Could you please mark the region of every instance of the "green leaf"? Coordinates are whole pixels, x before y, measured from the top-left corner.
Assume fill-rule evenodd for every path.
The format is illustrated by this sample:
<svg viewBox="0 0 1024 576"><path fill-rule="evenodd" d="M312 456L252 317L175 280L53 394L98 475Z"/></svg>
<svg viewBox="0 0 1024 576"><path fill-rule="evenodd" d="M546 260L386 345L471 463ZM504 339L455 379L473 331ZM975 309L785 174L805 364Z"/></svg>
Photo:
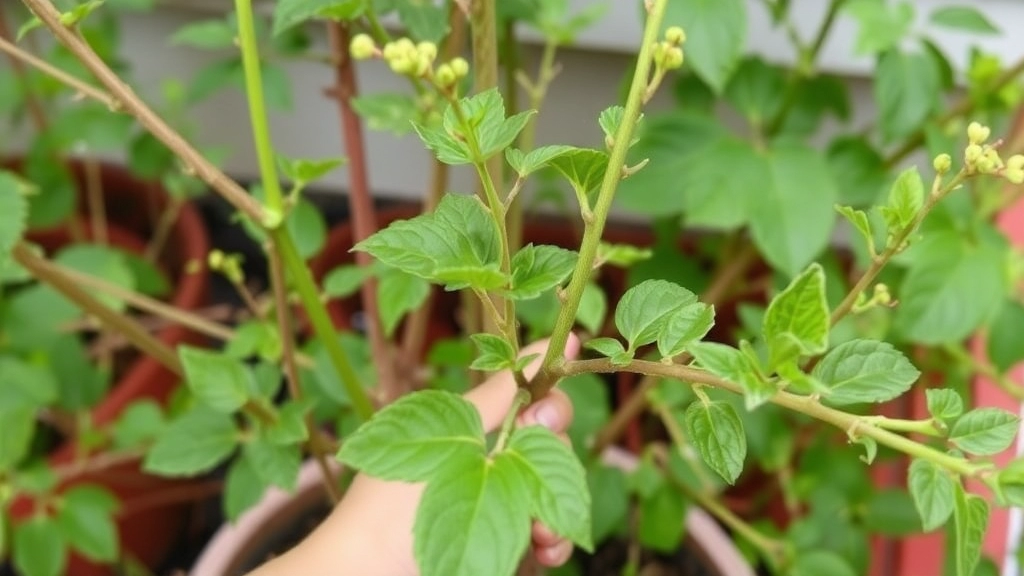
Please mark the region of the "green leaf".
<svg viewBox="0 0 1024 576"><path fill-rule="evenodd" d="M604 142L614 144L614 140L619 130L625 114L625 107L616 105L605 109L600 113L598 122L606 138ZM638 137L634 136L634 142L630 145L635 144Z"/></svg>
<svg viewBox="0 0 1024 576"><path fill-rule="evenodd" d="M203 404L219 412L231 413L240 409L252 396L256 388L252 372L239 360L221 353L207 351L182 345L179 349L179 355L184 369L185 379L190 389Z"/></svg>
<svg viewBox="0 0 1024 576"><path fill-rule="evenodd" d="M941 73L934 59L926 53L906 53L893 49L882 54L875 71L874 97L879 110L879 125L885 141L892 142L908 135L918 128L937 106L941 88Z"/></svg>
<svg viewBox="0 0 1024 576"><path fill-rule="evenodd" d="M576 252L549 245L535 245L531 243L523 247L513 256L511 264L512 274L512 285L508 293L509 297L516 300L532 299L553 288L560 285L567 279L574 269L578 256Z"/></svg>
<svg viewBox="0 0 1024 576"><path fill-rule="evenodd" d="M592 499L591 516L593 520L592 535L592 541L601 542L605 540L621 527L626 520L629 509L628 483L625 473L619 468L594 463L588 470L587 480L590 493L597 496Z"/></svg>
<svg viewBox="0 0 1024 576"><path fill-rule="evenodd" d="M236 31L230 23L223 19L214 19L190 23L180 28L171 36L170 41L171 45L182 45L205 49L217 49L233 47L235 43Z"/></svg>
<svg viewBox="0 0 1024 576"><path fill-rule="evenodd" d="M782 69L777 66L770 65L757 56L744 59L728 84L725 91L725 99L744 116L751 125L760 126L774 117L782 104L787 79ZM684 53L688 47L684 45Z"/></svg>
<svg viewBox="0 0 1024 576"><path fill-rule="evenodd" d="M637 264L651 259L653 255L653 251L649 248L642 248L626 244L614 244L605 242L601 242L598 247L598 251L597 260L603 265L611 265L624 268L628 268Z"/></svg>
<svg viewBox="0 0 1024 576"><path fill-rule="evenodd" d="M615 324L619 331L627 340L630 351L655 341L663 331L667 322L679 309L697 303L697 296L685 288L665 280L647 280L629 289L620 300L615 313Z"/></svg>
<svg viewBox="0 0 1024 576"><path fill-rule="evenodd" d="M504 338L491 334L475 334L470 336L478 351L478 356L469 367L472 369L486 371L497 371L513 366L516 361L516 354L511 344Z"/></svg>
<svg viewBox="0 0 1024 576"><path fill-rule="evenodd" d="M976 8L971 6L944 6L933 11L930 16L930 22L936 25L978 34L999 34L1000 30L980 11Z"/></svg>
<svg viewBox="0 0 1024 576"><path fill-rule="evenodd" d="M265 485L248 458L242 457L234 460L227 473L224 490L223 502L224 512L229 522L234 523L246 511L259 502L266 489Z"/></svg>
<svg viewBox="0 0 1024 576"><path fill-rule="evenodd" d="M710 342L695 342L688 347L689 352L694 356L699 366L715 375L739 385L743 388L747 409L752 410L767 401L776 391L775 387L763 379L759 373L759 365L741 351L728 345Z"/></svg>
<svg viewBox="0 0 1024 576"><path fill-rule="evenodd" d="M1010 447L1020 427L1020 418L1012 413L996 408L977 408L966 413L959 417L953 425L948 439L959 448L971 454L982 456L996 455Z"/></svg>
<svg viewBox="0 0 1024 576"><path fill-rule="evenodd" d="M916 167L911 167L902 172L893 185L890 192L887 205L880 209L891 232L903 230L909 226L923 206L924 198L924 186L920 175Z"/></svg>
<svg viewBox="0 0 1024 576"><path fill-rule="evenodd" d="M13 565L23 576L59 576L65 572L66 558L66 545L62 537L60 529L54 519L40 515L14 526L12 540L13 549L12 554Z"/></svg>
<svg viewBox="0 0 1024 576"><path fill-rule="evenodd" d="M307 159L291 159L279 156L278 162L285 177L294 181L299 188L303 187L309 183L320 179L339 167L343 166L347 161L343 158Z"/></svg>
<svg viewBox="0 0 1024 576"><path fill-rule="evenodd" d="M447 34L449 29L448 20L448 12L445 6L436 4L433 0L398 0L397 9L402 24L407 28L409 33L414 40L440 43Z"/></svg>
<svg viewBox="0 0 1024 576"><path fill-rule="evenodd" d="M288 401L279 408L276 422L265 429L265 436L268 441L275 444L284 445L305 442L308 438L308 430L305 425L304 417L309 412L312 402L307 399Z"/></svg>
<svg viewBox="0 0 1024 576"><path fill-rule="evenodd" d="M706 402L697 401L690 404L685 413L684 420L688 437L697 449L705 463L728 483L733 484L742 471L747 448L746 439L742 423L733 406L724 402Z"/></svg>
<svg viewBox="0 0 1024 576"><path fill-rule="evenodd" d="M343 298L356 293L367 279L373 276L374 272L372 267L353 265L343 265L331 270L323 279L323 291L326 296L334 298Z"/></svg>
<svg viewBox="0 0 1024 576"><path fill-rule="evenodd" d="M902 395L917 381L920 373L903 354L889 343L871 340L857 339L838 345L822 358L812 371L812 376L824 383L829 390L825 398L829 404L838 405L872 402L878 403L887 401Z"/></svg>
<svg viewBox="0 0 1024 576"><path fill-rule="evenodd" d="M265 485L277 486L290 492L295 489L302 460L302 456L299 446L295 444L284 445L268 441L260 437L255 437L244 443L242 450L243 458L248 460L256 474Z"/></svg>
<svg viewBox="0 0 1024 576"><path fill-rule="evenodd" d="M667 483L662 483L650 496L642 499L639 508L639 525L637 531L637 537L641 545L654 551L669 554L677 551L685 532L685 521L687 504L679 490Z"/></svg>
<svg viewBox="0 0 1024 576"><path fill-rule="evenodd" d="M865 526L868 530L889 536L906 536L921 531L921 521L913 500L909 493L902 490L888 489L876 491L872 494L865 505L864 522Z"/></svg>
<svg viewBox="0 0 1024 576"><path fill-rule="evenodd" d="M525 153L515 148L506 148L505 153L506 160L511 168L518 174L520 178L524 178L536 171L551 163L554 159L581 149L565 145L552 145L540 147Z"/></svg>
<svg viewBox="0 0 1024 576"><path fill-rule="evenodd" d="M1024 348L1019 342L1020 327L1024 325L1024 306L1019 302L1009 300L1004 302L1001 309L995 317L989 329L986 342L988 356L993 365L1001 372L1009 370L1024 359Z"/></svg>
<svg viewBox="0 0 1024 576"><path fill-rule="evenodd" d="M399 136L407 134L413 131L413 123L421 120L421 113L414 98L406 94L376 93L377 94L359 96L351 99L351 105L358 115L362 117L369 129L379 131L388 131Z"/></svg>
<svg viewBox="0 0 1024 576"><path fill-rule="evenodd" d="M982 497L967 493L960 484L956 488L954 514L954 540L955 544L954 551L955 572L957 576L973 576L982 554L982 547L988 525L989 513L989 505Z"/></svg>
<svg viewBox="0 0 1024 576"><path fill-rule="evenodd" d="M609 392L609 387L598 377L592 374L586 374L566 378L557 385L569 398L574 408L574 415L567 432L578 455L585 456L597 434L610 418L611 414Z"/></svg>
<svg viewBox="0 0 1024 576"><path fill-rule="evenodd" d="M613 338L602 337L591 339L585 343L585 347L594 350L603 355L609 358L614 365L623 365L627 364L633 359L634 353L625 349L621 342Z"/></svg>
<svg viewBox="0 0 1024 576"><path fill-rule="evenodd" d="M457 138L450 135L441 128L432 128L413 121L412 126L424 144L432 151L440 162L452 165L470 164L474 161L467 145L459 139L461 135Z"/></svg>
<svg viewBox="0 0 1024 576"><path fill-rule="evenodd" d="M953 512L955 485L949 474L935 464L927 460L915 459L909 468L908 487L922 521L923 529L927 532L934 530L944 524Z"/></svg>
<svg viewBox="0 0 1024 576"><path fill-rule="evenodd" d="M317 207L305 199L300 199L288 213L286 223L300 255L305 259L311 258L320 252L326 240L327 232L326 223L323 215Z"/></svg>
<svg viewBox="0 0 1024 576"><path fill-rule="evenodd" d="M430 285L421 278L393 268L389 268L379 276L378 288L378 306L385 333L389 337L393 334L400 321L407 313L417 309L425 302L430 292Z"/></svg>
<svg viewBox="0 0 1024 576"><path fill-rule="evenodd" d="M113 427L113 437L114 445L121 448L127 448L136 447L157 437L164 428L165 422L160 406L152 400L139 400L128 406L118 417Z"/></svg>
<svg viewBox="0 0 1024 576"><path fill-rule="evenodd" d="M842 556L830 551L820 550L811 550L813 551L802 552L796 555L793 565L788 576L856 576L857 573Z"/></svg>
<svg viewBox="0 0 1024 576"><path fill-rule="evenodd" d="M874 238L870 223L867 214L861 210L856 210L848 206L841 206L837 205L836 210L853 225L856 230L858 231L865 242L865 246L874 246Z"/></svg>
<svg viewBox="0 0 1024 576"><path fill-rule="evenodd" d="M357 18L368 8L368 0L281 0L275 3L273 18L272 34L276 36L297 25L307 20L320 17L329 17L336 20L345 20Z"/></svg>
<svg viewBox="0 0 1024 576"><path fill-rule="evenodd" d="M400 480L414 482L429 480L440 470L454 467L453 461L470 460L482 454L485 446L482 425L479 414L472 404L458 395L440 391L426 390L405 396L378 412L352 436L346 440L338 454L339 460L372 476L387 480Z"/></svg>
<svg viewBox="0 0 1024 576"><path fill-rule="evenodd" d="M665 18L666 24L681 26L687 33L687 40L684 48L687 62L693 69L716 93L721 94L744 52L747 32L747 16L746 3L742 0L696 0L669 3Z"/></svg>
<svg viewBox="0 0 1024 576"><path fill-rule="evenodd" d="M4 270L8 265L9 254L13 248L20 240L27 226L28 206L25 196L29 189L27 184L12 173L0 170L0 270Z"/></svg>
<svg viewBox="0 0 1024 576"><path fill-rule="evenodd" d="M25 361L13 356L0 356L0 381L4 384L0 389L0 405L11 407L22 407L34 410L42 408L58 399L58 388L52 373L40 366Z"/></svg>
<svg viewBox="0 0 1024 576"><path fill-rule="evenodd" d="M555 533L572 541L587 551L593 551L590 529L590 516L591 502L584 469L569 447L550 431L540 426L528 426L514 431L503 455L508 455L518 468L524 483L530 487L532 513L547 527Z"/></svg>
<svg viewBox="0 0 1024 576"><path fill-rule="evenodd" d="M451 107L445 112L442 129L428 129L416 124L416 130L427 145L438 154L438 160L452 164L482 162L499 153L509 147L529 120L534 111L523 112L505 119L505 109L501 94L497 88L492 88L471 97L460 99L460 106L462 110L461 118L457 116ZM475 139L478 149L474 152L468 147L467 142ZM472 130L471 134L464 133L467 129Z"/></svg>
<svg viewBox="0 0 1024 576"><path fill-rule="evenodd" d="M664 358L671 358L680 354L690 347L692 343L701 340L710 330L714 326L715 308L704 303L698 302L680 308L668 317L657 340L659 354Z"/></svg>
<svg viewBox="0 0 1024 576"><path fill-rule="evenodd" d="M827 160L838 189L840 202L855 207L865 208L872 205L876 202L888 183L888 178L885 160L873 146L863 138L853 137L840 137L831 143L827 152Z"/></svg>
<svg viewBox="0 0 1024 576"><path fill-rule="evenodd" d="M239 433L231 416L203 407L197 407L182 415L168 425L144 458L143 467L146 471L168 476L187 476L202 473L212 468L228 457L235 448L239 439Z"/></svg>
<svg viewBox="0 0 1024 576"><path fill-rule="evenodd" d="M422 576L478 576L484 574L498 576L512 576L518 562L529 544L531 495L510 455L500 454L489 464L481 452L455 462L447 462L424 491L413 528L414 540L413 551Z"/></svg>
<svg viewBox="0 0 1024 576"><path fill-rule="evenodd" d="M566 178L579 195L585 195L597 189L601 184L608 166L608 153L598 150L583 148L575 148L570 151L552 158L548 164Z"/></svg>
<svg viewBox="0 0 1024 576"><path fill-rule="evenodd" d="M250 320L242 323L237 326L233 337L224 349L224 354L235 359L244 360L254 356L273 361L280 359L282 352L282 342L275 323L262 320Z"/></svg>
<svg viewBox="0 0 1024 576"><path fill-rule="evenodd" d="M829 309L825 292L825 274L823 268L815 262L791 282L787 288L777 295L768 306L763 321L763 334L770 347L775 348L780 337L791 337L800 354L809 355L822 353L827 349L829 329Z"/></svg>
<svg viewBox="0 0 1024 576"><path fill-rule="evenodd" d="M12 470L29 452L35 428L37 412L35 408L24 406L12 406L3 403L0 407L0 471Z"/></svg>
<svg viewBox="0 0 1024 576"><path fill-rule="evenodd" d="M60 14L60 20L61 24L69 28L77 26L81 22L93 12L104 4L104 0L90 0L77 5L70 10Z"/></svg>
<svg viewBox="0 0 1024 576"><path fill-rule="evenodd" d="M118 533L113 514L118 505L115 497L109 492L100 488L86 485L73 487L62 495L57 520L62 536L69 546L89 559L99 562L112 562L117 559L119 551Z"/></svg>
<svg viewBox="0 0 1024 576"><path fill-rule="evenodd" d="M356 245L355 250L366 251L385 264L433 282L444 284L453 290L467 286L483 290L498 288L506 284L507 278L500 270L500 241L497 227L479 201L472 197L447 194L434 211L409 220L396 222Z"/></svg>
<svg viewBox="0 0 1024 576"><path fill-rule="evenodd" d="M893 4L888 3L884 0L851 0L843 7L844 11L858 21L859 27L855 50L858 55L884 52L899 45L900 41L908 34L914 19L914 9L912 4L903 1Z"/></svg>
<svg viewBox="0 0 1024 576"><path fill-rule="evenodd" d="M931 416L937 420L947 422L959 417L963 413L964 407L963 401L959 393L951 389L938 389L930 388L925 391L928 411Z"/></svg>
<svg viewBox="0 0 1024 576"><path fill-rule="evenodd" d="M54 259L56 263L73 269L82 273L101 278L122 288L134 290L135 286L134 277L123 256L118 250L99 244L87 244L83 243L70 246L60 251ZM125 307L125 302L101 292L89 290L95 297L108 306L118 311L123 311Z"/></svg>
<svg viewBox="0 0 1024 576"><path fill-rule="evenodd" d="M607 300L604 292L598 285L589 282L585 287L577 310L576 321L587 330L593 334L599 333L603 325L607 311Z"/></svg>
<svg viewBox="0 0 1024 576"><path fill-rule="evenodd" d="M791 277L798 275L828 244L835 226L834 204L838 194L836 184L822 153L804 144L788 143L777 145L768 151L768 176L751 192L746 210L749 215L751 233L755 243L771 265Z"/></svg>

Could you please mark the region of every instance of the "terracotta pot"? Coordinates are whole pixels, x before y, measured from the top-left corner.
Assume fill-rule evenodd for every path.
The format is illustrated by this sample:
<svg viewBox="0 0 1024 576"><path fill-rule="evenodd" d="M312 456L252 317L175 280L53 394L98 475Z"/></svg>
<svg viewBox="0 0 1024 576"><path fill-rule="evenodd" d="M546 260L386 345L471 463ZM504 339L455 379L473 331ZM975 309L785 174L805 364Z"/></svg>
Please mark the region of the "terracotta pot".
<svg viewBox="0 0 1024 576"><path fill-rule="evenodd" d="M116 494L121 504L117 520L122 550L149 566L155 566L166 558L185 523L190 483L163 479L141 473L137 462L129 462L96 473L74 476L62 488L84 483L100 484ZM156 217L168 204L167 194L159 185L139 180L119 166L100 162L110 244L138 254L143 253L156 221ZM158 266L168 275L173 292L168 301L180 309L195 310L205 304L209 276L202 265L197 272L185 272L192 261L204 262L209 248L205 226L197 209L189 202L180 207L179 216L171 228L164 250L158 257ZM135 400L149 398L164 403L180 381L178 377L149 356L136 355L115 381L106 397L92 411L92 419L97 426L115 421L123 409ZM30 231L29 238L50 253L71 242L69 230L65 227ZM156 336L172 349L181 344L199 344L204 341L199 335L177 324L159 330ZM112 573L110 569L72 554L67 572L76 576L100 576ZM71 443L65 443L52 453L50 462L60 464L73 461L77 448ZM68 163L81 192L84 188L84 164L75 161ZM78 218L82 223L88 219L88 211L80 196ZM18 167L18 161L7 161L4 165ZM83 225L81 229L89 235L89 226Z"/></svg>
<svg viewBox="0 0 1024 576"><path fill-rule="evenodd" d="M222 526L207 545L190 572L190 576L233 576L245 574L267 559L266 554L274 552L273 545L285 538L280 533L293 530L295 525L317 508L329 509L319 470L313 461L309 461L302 467L296 491L292 495L276 488L269 490L258 504L243 515L236 523ZM729 537L714 520L701 509L690 506L685 517L687 546L719 576L755 576L753 572ZM613 448L605 453L605 462L628 471L637 465L636 458L623 450ZM339 571L344 572L344 566L338 566Z"/></svg>

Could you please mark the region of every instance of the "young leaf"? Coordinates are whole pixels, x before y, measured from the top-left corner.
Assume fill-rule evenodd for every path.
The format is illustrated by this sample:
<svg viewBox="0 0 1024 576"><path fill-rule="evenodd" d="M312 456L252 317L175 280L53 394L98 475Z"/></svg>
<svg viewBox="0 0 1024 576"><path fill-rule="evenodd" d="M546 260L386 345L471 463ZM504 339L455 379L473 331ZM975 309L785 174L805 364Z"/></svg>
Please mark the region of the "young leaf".
<svg viewBox="0 0 1024 576"><path fill-rule="evenodd" d="M597 261L604 265L606 264L624 268L628 268L640 263L651 259L653 255L653 250L649 248L642 248L626 244L613 244L601 242L598 247Z"/></svg>
<svg viewBox="0 0 1024 576"><path fill-rule="evenodd" d="M934 530L944 524L953 512L954 504L954 483L947 472L927 460L915 459L909 468L908 487L922 521L923 529L927 532Z"/></svg>
<svg viewBox="0 0 1024 576"><path fill-rule="evenodd" d="M472 164L473 157L466 143L460 139L452 136L442 128L434 128L414 121L411 125L424 144L432 151L440 162L451 165Z"/></svg>
<svg viewBox="0 0 1024 576"><path fill-rule="evenodd" d="M265 437L269 442L280 445L285 445L305 442L308 438L308 430L305 425L304 418L311 407L312 401L304 399L289 401L280 406L277 416L277 421L267 427L265 431Z"/></svg>
<svg viewBox="0 0 1024 576"><path fill-rule="evenodd" d="M256 387L251 371L239 360L221 353L212 352L182 345L179 349L179 354L185 373L185 379L191 391L206 405L220 412L231 413L241 408L251 398Z"/></svg>
<svg viewBox="0 0 1024 576"><path fill-rule="evenodd" d="M145 471L168 476L188 476L204 472L214 467L231 454L238 442L239 433L231 416L199 405L175 420L166 428L146 455L142 466Z"/></svg>
<svg viewBox="0 0 1024 576"><path fill-rule="evenodd" d="M270 442L262 437L254 437L244 443L242 450L244 460L248 459L253 469L263 484L277 486L288 491L293 491L297 481L302 459L302 455L297 444L283 445Z"/></svg>
<svg viewBox="0 0 1024 576"><path fill-rule="evenodd" d="M558 156L549 161L550 165L567 179L580 197L586 195L600 186L608 166L608 154L602 151L582 148L577 148Z"/></svg>
<svg viewBox="0 0 1024 576"><path fill-rule="evenodd" d="M911 167L902 172L891 188L887 205L880 209L891 232L902 230L911 224L917 214L922 209L924 198L924 186L920 175L916 167Z"/></svg>
<svg viewBox="0 0 1024 576"><path fill-rule="evenodd" d="M414 521L414 555L423 576L478 576L484 574L498 576L512 576L518 562L529 543L531 494L526 484L521 481L521 473L508 454L501 453L489 464L481 451L471 457L445 463L425 489Z"/></svg>
<svg viewBox="0 0 1024 576"><path fill-rule="evenodd" d="M278 161L283 175L287 178L293 180L298 187L303 188L306 184L318 180L337 168L344 165L346 160L342 158L310 159L294 159L279 157Z"/></svg>
<svg viewBox="0 0 1024 576"><path fill-rule="evenodd" d="M740 350L723 344L708 342L695 342L688 347L688 351L694 356L699 366L715 375L739 385L743 388L747 409L752 410L767 401L777 390L760 376L758 364L754 363L751 358Z"/></svg>
<svg viewBox="0 0 1024 576"><path fill-rule="evenodd" d="M331 270L323 279L323 291L326 296L334 298L343 298L356 293L364 282L374 274L373 267L352 265L343 265Z"/></svg>
<svg viewBox="0 0 1024 576"><path fill-rule="evenodd" d="M1020 427L1020 418L1012 413L996 408L978 408L968 412L957 419L950 432L949 439L959 448L969 453L981 456L988 456L997 454L1007 449L1012 443Z"/></svg>
<svg viewBox="0 0 1024 576"><path fill-rule="evenodd" d="M844 206L836 205L836 211L849 221L860 234L865 242L865 246L874 247L874 237L867 214L861 210L856 210L849 206Z"/></svg>
<svg viewBox="0 0 1024 576"><path fill-rule="evenodd" d="M701 339L708 333L714 324L715 307L698 302L680 308L670 315L666 321L657 341L658 350L663 358L671 358L685 351L692 343Z"/></svg>
<svg viewBox="0 0 1024 576"><path fill-rule="evenodd" d="M479 414L472 404L460 396L442 391L426 390L405 396L378 412L353 435L344 442L338 454L339 460L372 476L385 480L399 480L417 482L428 480L443 468L456 466L451 462L475 459L484 453L485 439Z"/></svg>
<svg viewBox="0 0 1024 576"><path fill-rule="evenodd" d="M182 45L205 49L215 49L226 48L234 46L236 31L226 19L211 19L188 24L180 28L171 36L170 41L171 45Z"/></svg>
<svg viewBox="0 0 1024 576"><path fill-rule="evenodd" d="M1000 30L981 12L973 6L943 6L932 12L929 19L933 24L977 34L999 34Z"/></svg>
<svg viewBox="0 0 1024 576"><path fill-rule="evenodd" d="M506 284L507 278L500 270L500 242L496 225L480 202L472 197L448 194L441 201L435 211L409 220L396 222L356 245L354 249L368 252L384 264L453 289L471 287L483 290L495 289Z"/></svg>
<svg viewBox="0 0 1024 576"><path fill-rule="evenodd" d="M243 456L234 460L227 473L225 481L223 500L224 513L229 522L233 523L247 510L258 503L267 488L249 460Z"/></svg>
<svg viewBox="0 0 1024 576"><path fill-rule="evenodd" d="M697 296L685 288L665 280L647 280L629 289L620 300L615 313L615 324L619 331L626 339L631 351L639 347L655 341L662 332L667 321L677 310L697 302Z"/></svg>
<svg viewBox="0 0 1024 576"><path fill-rule="evenodd" d="M567 279L574 269L578 256L576 252L553 246L528 244L522 248L513 256L511 264L512 274L512 285L508 293L509 297L516 300L532 299L561 284Z"/></svg>
<svg viewBox="0 0 1024 576"><path fill-rule="evenodd" d="M747 14L746 3L742 0L698 0L694 1L670 3L664 21L681 27L688 32L685 47L687 62L700 77L717 93L721 93L743 54L747 31Z"/></svg>
<svg viewBox="0 0 1024 576"><path fill-rule="evenodd" d="M927 389L925 392L928 412L935 419L942 422L949 422L957 418L963 413L964 407L963 401L960 395L955 390L949 389Z"/></svg>
<svg viewBox="0 0 1024 576"><path fill-rule="evenodd" d="M560 156L572 153L580 149L565 145L551 145L537 148L527 153L514 148L507 148L505 152L506 160L511 168L518 174L520 178L524 178L547 165Z"/></svg>
<svg viewBox="0 0 1024 576"><path fill-rule="evenodd" d="M792 336L800 354L818 354L825 351L828 343L829 323L829 310L825 293L825 275L821 266L815 262L790 283L788 287L774 298L767 308L763 323L764 338L773 348L780 337L787 334Z"/></svg>
<svg viewBox="0 0 1024 576"><path fill-rule="evenodd" d="M700 401L694 401L686 410L684 420L688 436L697 449L705 463L728 483L733 484L742 471L747 448L746 439L742 423L732 405L722 402L711 402L706 404Z"/></svg>
<svg viewBox="0 0 1024 576"><path fill-rule="evenodd" d="M388 131L397 136L402 136L414 130L413 122L421 121L422 115L414 98L405 94L377 93L352 98L351 103L354 110L365 121L368 128L377 131Z"/></svg>
<svg viewBox="0 0 1024 576"><path fill-rule="evenodd" d="M580 304L577 310L576 321L592 334L596 334L600 332L603 325L607 311L607 300L604 291L599 287L592 283L588 283L584 289Z"/></svg>
<svg viewBox="0 0 1024 576"><path fill-rule="evenodd" d="M606 138L606 142L613 142L618 131L625 113L624 107L616 105L605 109L600 113L598 122Z"/></svg>
<svg viewBox="0 0 1024 576"><path fill-rule="evenodd" d="M57 519L57 523L64 539L71 548L88 558L98 562L112 562L117 559L119 544L118 534L113 514L118 505L115 496L103 489L88 485L74 487L62 494Z"/></svg>
<svg viewBox="0 0 1024 576"><path fill-rule="evenodd" d="M290 231L300 255L305 259L311 258L320 252L326 240L327 232L326 222L322 213L316 206L307 200L301 198L288 213L286 220L286 225Z"/></svg>
<svg viewBox="0 0 1024 576"><path fill-rule="evenodd" d="M475 334L470 336L478 350L478 356L470 366L471 370L496 371L511 367L516 361L516 356L512 346L505 338L491 334Z"/></svg>
<svg viewBox="0 0 1024 576"><path fill-rule="evenodd" d="M347 20L360 17L369 5L369 0L281 0L275 3L272 34L278 36L293 27L307 20L319 17L329 17L336 20Z"/></svg>
<svg viewBox="0 0 1024 576"><path fill-rule="evenodd" d="M419 308L426 300L430 292L430 285L421 278L391 267L380 275L378 286L378 306L386 336L390 337L393 333L399 322L405 314Z"/></svg>
<svg viewBox="0 0 1024 576"><path fill-rule="evenodd" d="M981 550L988 524L989 512L989 504L979 496L967 493L961 485L957 485L955 493L954 522L955 545L954 552L955 572L957 576L973 576L977 565L981 557Z"/></svg>
<svg viewBox="0 0 1024 576"><path fill-rule="evenodd" d="M624 359L623 365L627 363L632 359L633 354L626 351L621 343L617 339L602 337L591 339L585 343L585 347L594 350L603 355L611 359L613 363L616 363L616 359Z"/></svg>
<svg viewBox="0 0 1024 576"><path fill-rule="evenodd" d="M557 534L569 539L586 550L593 551L590 529L590 516L591 502L584 469L569 447L548 430L538 426L530 426L514 430L504 455L508 455L519 469L522 476L521 481L530 488L532 513L548 528Z"/></svg>
<svg viewBox="0 0 1024 576"><path fill-rule="evenodd" d="M829 404L840 405L867 402L884 402L907 392L921 374L902 353L886 342L859 339L846 342L835 347L813 368L812 376L820 380L829 390L826 400Z"/></svg>
<svg viewBox="0 0 1024 576"><path fill-rule="evenodd" d="M12 544L12 557L14 568L25 576L59 576L64 573L67 558L66 547L59 528L55 520L44 515L38 515L13 527Z"/></svg>

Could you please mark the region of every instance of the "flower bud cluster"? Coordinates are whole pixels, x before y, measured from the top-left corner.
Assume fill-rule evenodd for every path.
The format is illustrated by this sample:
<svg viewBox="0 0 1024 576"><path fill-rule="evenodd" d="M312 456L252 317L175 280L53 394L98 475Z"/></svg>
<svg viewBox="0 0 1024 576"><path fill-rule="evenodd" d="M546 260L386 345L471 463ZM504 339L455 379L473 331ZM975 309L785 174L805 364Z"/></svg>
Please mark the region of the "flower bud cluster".
<svg viewBox="0 0 1024 576"><path fill-rule="evenodd" d="M350 43L350 52L353 58L361 60L378 57L383 58L392 70L397 74L419 78L430 78L441 89L448 90L469 74L469 64L463 57L457 57L434 68L434 64L438 54L437 44L430 42L415 43L406 37L387 43L380 50L368 34L357 34Z"/></svg>
<svg viewBox="0 0 1024 576"><path fill-rule="evenodd" d="M672 26L666 30L665 39L654 46L653 53L653 60L656 67L666 70L671 70L680 68L684 61L684 55L681 46L686 40L685 32L679 26Z"/></svg>
<svg viewBox="0 0 1024 576"><path fill-rule="evenodd" d="M210 269L214 271L222 274L233 284L244 284L245 276L242 265L242 257L238 254L226 254L220 250L215 249L208 254L207 263Z"/></svg>
<svg viewBox="0 0 1024 576"><path fill-rule="evenodd" d="M987 141L991 134L990 128L977 122L971 122L967 130L969 144L966 148L964 154L965 165L968 171L984 174L995 174L1004 176L1010 182L1016 184L1024 183L1024 155L1013 155L1004 163L998 152L998 143L988 145Z"/></svg>

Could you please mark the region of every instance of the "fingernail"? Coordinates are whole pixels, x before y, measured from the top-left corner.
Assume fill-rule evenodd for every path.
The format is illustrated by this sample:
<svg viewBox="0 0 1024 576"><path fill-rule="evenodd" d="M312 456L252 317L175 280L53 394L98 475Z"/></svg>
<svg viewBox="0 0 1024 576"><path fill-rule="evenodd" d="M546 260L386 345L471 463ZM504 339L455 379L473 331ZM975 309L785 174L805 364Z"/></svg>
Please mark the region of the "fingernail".
<svg viewBox="0 0 1024 576"><path fill-rule="evenodd" d="M559 416L556 408L549 403L543 402L538 404L534 412L534 417L537 423L549 429L554 430L557 428Z"/></svg>

